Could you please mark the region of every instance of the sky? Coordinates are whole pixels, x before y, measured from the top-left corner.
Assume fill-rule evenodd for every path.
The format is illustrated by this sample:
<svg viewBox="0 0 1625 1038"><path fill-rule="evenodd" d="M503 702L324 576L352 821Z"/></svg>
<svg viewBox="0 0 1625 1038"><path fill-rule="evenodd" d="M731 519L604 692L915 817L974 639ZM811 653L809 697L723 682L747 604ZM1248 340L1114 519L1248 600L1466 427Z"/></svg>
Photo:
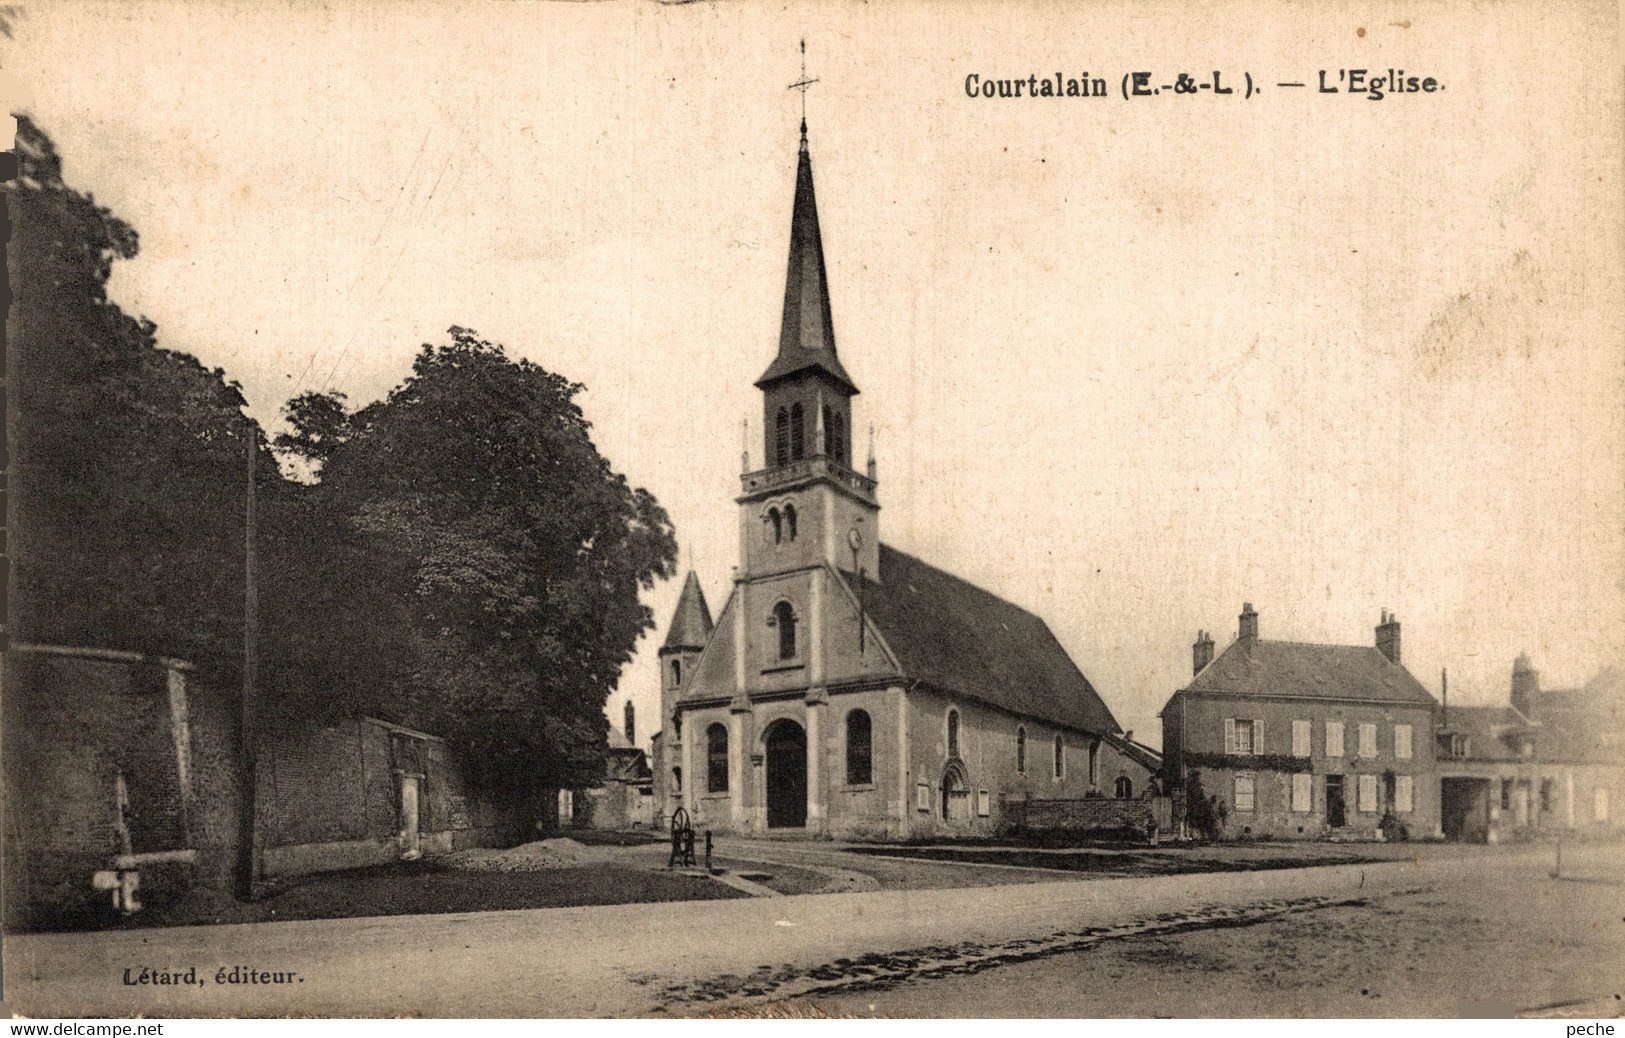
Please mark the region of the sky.
<svg viewBox="0 0 1625 1038"><path fill-rule="evenodd" d="M582 403L604 455L665 505L715 612L726 598L736 554L741 419L761 465L757 378L777 347L800 111L798 39L806 38L810 137L838 348L858 386L855 431L874 425L883 539L1041 614L1126 728L1159 745L1157 710L1190 676L1190 645L1201 628L1228 644L1244 600L1258 608L1262 637L1369 645L1383 608L1402 619L1405 663L1435 695L1447 666L1453 703L1504 701L1513 657L1526 650L1554 688L1625 660L1625 365L1621 280L1621 94L1610 5L1405 5L1169 4L474 2L65 2L26 9L0 50L6 85L58 144L69 180L138 228L142 254L114 267L114 299L157 322L161 344L225 369L267 425L296 391L335 388L362 405L402 380L418 347L460 324L588 387ZM645 745L659 703L654 659L681 577L645 596L658 617L607 707L617 724L630 696ZM1105 77L1110 99L972 99L964 79L1051 75ZM1373 99L1312 89L1319 69L1396 67L1444 82L1444 91ZM1118 97L1123 74L1217 71L1259 94Z"/></svg>

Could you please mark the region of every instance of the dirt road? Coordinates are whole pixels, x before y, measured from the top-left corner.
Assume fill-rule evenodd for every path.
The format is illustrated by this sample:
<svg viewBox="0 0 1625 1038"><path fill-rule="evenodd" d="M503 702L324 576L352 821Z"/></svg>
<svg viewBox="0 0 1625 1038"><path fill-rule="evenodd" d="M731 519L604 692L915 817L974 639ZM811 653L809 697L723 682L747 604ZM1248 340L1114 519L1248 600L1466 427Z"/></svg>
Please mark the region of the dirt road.
<svg viewBox="0 0 1625 1038"><path fill-rule="evenodd" d="M1000 950L1000 957L944 955L866 978L847 970L828 977L814 994L750 1009L795 1015L975 1017L1457 1017L1461 1015L1615 1017L1625 1014L1625 863L1618 848L1565 854L1565 878L1553 879L1549 854L1485 857L1482 867L1448 878L1435 876L1395 890L1368 889L1297 901L1276 912L1190 913L1146 933L1082 939L1075 950L1033 956L1019 945Z"/></svg>
<svg viewBox="0 0 1625 1038"><path fill-rule="evenodd" d="M1019 1009L985 971L1005 972L1019 961L1060 963L1081 949L1223 926L1231 936L1244 924L1287 914L1381 906L1384 898L1444 893L1504 871L1518 892L1549 868L1549 851L1511 851L1498 854L1272 871L1033 883L963 889L899 890L702 902L277 923L101 933L21 936L5 942L7 1001L33 1016L264 1014L478 1016L624 1016L701 1013L719 1005L746 1007L791 997L839 998L886 972L899 999L936 970L953 971L958 989L982 992L955 1003L896 1003L897 1011L1011 1014ZM1088 1003L1036 981L1029 1007L1036 1012L1087 1011ZM185 970L194 966L203 982L188 986L127 984L131 970ZM1612 932L1590 937L1566 917L1554 920L1559 941L1594 941L1617 962L1625 960ZM282 973L285 984L216 984L220 968L234 965ZM1619 887L1586 883L1586 901L1610 906L1592 921L1618 920ZM1124 987L1091 969L1054 966L1073 988ZM1621 850L1595 851L1589 868L1618 877ZM1099 1012L1128 1010L1102 996ZM1165 1007L1137 1003L1136 1012L1161 1012Z"/></svg>

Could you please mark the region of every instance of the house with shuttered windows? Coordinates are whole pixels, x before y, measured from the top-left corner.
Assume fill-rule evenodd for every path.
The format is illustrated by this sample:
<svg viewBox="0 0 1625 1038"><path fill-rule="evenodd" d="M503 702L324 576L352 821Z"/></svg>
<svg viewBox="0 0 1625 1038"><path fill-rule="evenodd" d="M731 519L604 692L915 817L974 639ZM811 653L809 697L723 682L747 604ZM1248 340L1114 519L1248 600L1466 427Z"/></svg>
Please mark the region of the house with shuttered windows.
<svg viewBox="0 0 1625 1038"><path fill-rule="evenodd" d="M1171 697L1161 712L1166 782L1189 790L1200 784L1202 795L1223 806L1225 837L1362 838L1435 837L1439 830L1439 792L1432 734L1437 702L1402 664L1399 620L1384 611L1372 645L1360 646L1261 639L1258 618L1250 603L1243 606L1236 639L1216 657L1212 637L1201 631L1193 647L1193 680Z"/></svg>

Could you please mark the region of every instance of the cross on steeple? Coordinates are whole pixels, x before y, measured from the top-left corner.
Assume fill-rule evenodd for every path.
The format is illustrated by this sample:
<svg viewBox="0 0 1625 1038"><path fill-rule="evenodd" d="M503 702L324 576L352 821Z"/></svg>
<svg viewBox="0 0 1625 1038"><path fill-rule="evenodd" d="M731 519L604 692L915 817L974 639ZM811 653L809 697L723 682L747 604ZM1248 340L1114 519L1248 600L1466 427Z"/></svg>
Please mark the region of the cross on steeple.
<svg viewBox="0 0 1625 1038"><path fill-rule="evenodd" d="M813 78L808 78L806 70L805 51L805 40L803 37L800 41L801 63L801 75L797 81L789 85L787 89L795 89L801 91L801 121L800 128L802 149L806 149L807 141L806 107L805 103L807 90L820 80Z"/></svg>

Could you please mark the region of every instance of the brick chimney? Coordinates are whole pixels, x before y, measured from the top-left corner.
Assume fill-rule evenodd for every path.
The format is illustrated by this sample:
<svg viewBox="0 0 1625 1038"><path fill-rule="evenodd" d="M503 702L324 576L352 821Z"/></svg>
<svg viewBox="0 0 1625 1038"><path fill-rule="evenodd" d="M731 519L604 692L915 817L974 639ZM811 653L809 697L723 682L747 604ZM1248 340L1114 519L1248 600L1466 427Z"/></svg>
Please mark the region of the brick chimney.
<svg viewBox="0 0 1625 1038"><path fill-rule="evenodd" d="M1238 640L1244 642L1250 642L1258 640L1258 615L1249 601L1243 605L1243 609L1239 617Z"/></svg>
<svg viewBox="0 0 1625 1038"><path fill-rule="evenodd" d="M1539 671L1533 668L1527 654L1520 653L1513 666L1510 697L1511 705L1533 721L1535 710L1535 696L1540 692Z"/></svg>
<svg viewBox="0 0 1625 1038"><path fill-rule="evenodd" d="M1210 634L1204 631L1199 631L1198 636L1192 647L1193 657L1193 675L1201 672L1212 660L1214 656L1214 642Z"/></svg>
<svg viewBox="0 0 1625 1038"><path fill-rule="evenodd" d="M1396 614L1390 614L1385 608L1382 612L1381 623L1375 628L1375 640L1376 648L1393 663L1397 664L1401 663L1401 627Z"/></svg>

